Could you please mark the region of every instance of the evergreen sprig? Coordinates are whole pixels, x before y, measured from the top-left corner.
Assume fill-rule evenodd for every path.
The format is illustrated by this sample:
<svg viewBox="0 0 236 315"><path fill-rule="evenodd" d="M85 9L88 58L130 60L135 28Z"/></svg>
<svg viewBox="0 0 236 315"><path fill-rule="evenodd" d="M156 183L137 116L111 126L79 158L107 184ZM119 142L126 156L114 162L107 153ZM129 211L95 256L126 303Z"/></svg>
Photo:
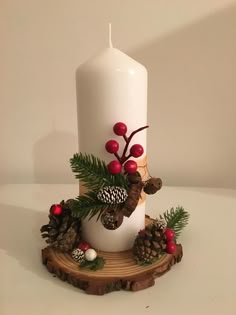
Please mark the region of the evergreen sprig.
<svg viewBox="0 0 236 315"><path fill-rule="evenodd" d="M89 189L98 191L101 188L105 186L118 186L122 187L126 189L128 188L128 182L126 176L123 174L118 174L114 175L109 173L106 163L102 160L98 158L91 154L84 154L80 152L73 155L73 156L70 160L71 167L73 172L76 173L75 177L82 180L83 184Z"/></svg>
<svg viewBox="0 0 236 315"><path fill-rule="evenodd" d="M175 237L178 238L181 233L181 232L188 223L189 217L190 216L188 212L184 210L184 208L180 206L179 206L175 208L176 209L172 208L164 212L163 215L160 215L159 218L166 221L167 227L168 228L172 229L175 233Z"/></svg>
<svg viewBox="0 0 236 315"><path fill-rule="evenodd" d="M80 269L86 269L94 271L98 270L103 269L104 265L105 265L105 261L102 257L98 256L97 256L95 260L91 261L86 261L86 260L82 263L80 265Z"/></svg>
<svg viewBox="0 0 236 315"><path fill-rule="evenodd" d="M87 217L90 219L94 216L98 214L98 218L96 219L99 219L102 212L113 207L117 207L117 205L112 205L103 203L97 199L96 192L94 191L90 191L82 195L78 196L74 201L72 207L72 213L73 217L77 217L81 219L82 220L86 218Z"/></svg>

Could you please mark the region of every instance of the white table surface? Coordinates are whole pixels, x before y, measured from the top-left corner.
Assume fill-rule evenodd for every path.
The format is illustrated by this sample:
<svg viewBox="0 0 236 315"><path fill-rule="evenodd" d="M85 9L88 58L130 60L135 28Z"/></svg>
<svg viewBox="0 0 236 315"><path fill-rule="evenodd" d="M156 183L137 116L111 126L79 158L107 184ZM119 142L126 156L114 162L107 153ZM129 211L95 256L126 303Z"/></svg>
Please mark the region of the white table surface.
<svg viewBox="0 0 236 315"><path fill-rule="evenodd" d="M91 296L52 276L41 263L41 249L46 245L41 238L39 230L41 225L47 222L48 210L51 204L76 196L78 189L78 185L1 185L0 190L0 219L0 315L7 315L22 314L26 315L67 314L120 314L156 314L175 315L215 314L236 315L236 231L235 227L236 217L236 190L220 189L163 187L159 193L153 196L148 196L147 207L147 213L154 217L173 206L182 205L191 215L189 225L183 232L179 240L183 244L184 256L182 262L174 266L170 272L156 280L155 286L138 292L127 292L123 291L115 292L102 296Z"/></svg>

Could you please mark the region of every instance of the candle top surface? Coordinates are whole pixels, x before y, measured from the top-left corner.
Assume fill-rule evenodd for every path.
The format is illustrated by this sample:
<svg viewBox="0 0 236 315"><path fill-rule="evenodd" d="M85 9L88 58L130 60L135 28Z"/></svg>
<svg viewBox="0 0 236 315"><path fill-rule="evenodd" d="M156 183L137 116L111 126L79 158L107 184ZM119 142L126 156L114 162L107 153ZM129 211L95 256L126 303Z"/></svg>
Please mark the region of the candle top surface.
<svg viewBox="0 0 236 315"><path fill-rule="evenodd" d="M79 72L90 71L98 71L100 70L105 71L110 69L111 70L126 72L133 74L137 72L142 72L146 73L147 71L145 67L141 64L124 53L118 49L112 47L108 47L100 52L96 55L90 58L84 63L79 66L78 70Z"/></svg>

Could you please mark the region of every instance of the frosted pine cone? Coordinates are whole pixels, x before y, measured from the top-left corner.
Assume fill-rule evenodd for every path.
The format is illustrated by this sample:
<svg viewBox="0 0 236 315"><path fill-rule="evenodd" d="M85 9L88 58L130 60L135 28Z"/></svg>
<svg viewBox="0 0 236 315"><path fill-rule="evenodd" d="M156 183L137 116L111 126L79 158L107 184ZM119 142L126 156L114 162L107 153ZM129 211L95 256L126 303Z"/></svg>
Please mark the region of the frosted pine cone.
<svg viewBox="0 0 236 315"><path fill-rule="evenodd" d="M80 264L80 263L84 262L85 258L85 254L81 249L77 248L73 250L72 254L72 258L77 262Z"/></svg>
<svg viewBox="0 0 236 315"><path fill-rule="evenodd" d="M102 201L103 203L110 204L119 204L125 202L125 201L128 196L126 189L116 186L106 186L99 191L97 195L98 200Z"/></svg>

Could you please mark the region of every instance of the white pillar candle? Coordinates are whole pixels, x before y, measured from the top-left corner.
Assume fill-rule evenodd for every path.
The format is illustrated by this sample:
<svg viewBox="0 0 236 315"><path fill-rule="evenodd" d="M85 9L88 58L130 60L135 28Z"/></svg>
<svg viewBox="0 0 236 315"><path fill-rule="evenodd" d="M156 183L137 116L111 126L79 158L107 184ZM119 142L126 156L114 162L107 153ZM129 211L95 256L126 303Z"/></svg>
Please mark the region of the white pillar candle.
<svg viewBox="0 0 236 315"><path fill-rule="evenodd" d="M113 139L119 141L121 152L125 144L123 137L116 136L113 131L113 125L118 122L122 122L126 124L128 129L127 135L140 127L146 126L147 122L147 72L145 67L119 50L112 47L111 38L111 32L109 32L109 47L87 61L78 68L76 74L77 91L78 119L79 151L83 153L92 154L100 158L108 163L116 158L105 150L105 144L108 140ZM83 238L90 243L95 248L99 250L110 251L122 251L131 248L134 240L139 230L144 228L145 222L145 202L142 202L136 209L129 218L125 217L121 226L117 229L113 231L105 229L100 221L95 217L90 220L84 220L82 228ZM134 135L129 147L133 144L141 144L144 149L144 153L141 158L136 160L138 164L142 164L146 155L146 129ZM143 169L139 169L141 173Z"/></svg>

